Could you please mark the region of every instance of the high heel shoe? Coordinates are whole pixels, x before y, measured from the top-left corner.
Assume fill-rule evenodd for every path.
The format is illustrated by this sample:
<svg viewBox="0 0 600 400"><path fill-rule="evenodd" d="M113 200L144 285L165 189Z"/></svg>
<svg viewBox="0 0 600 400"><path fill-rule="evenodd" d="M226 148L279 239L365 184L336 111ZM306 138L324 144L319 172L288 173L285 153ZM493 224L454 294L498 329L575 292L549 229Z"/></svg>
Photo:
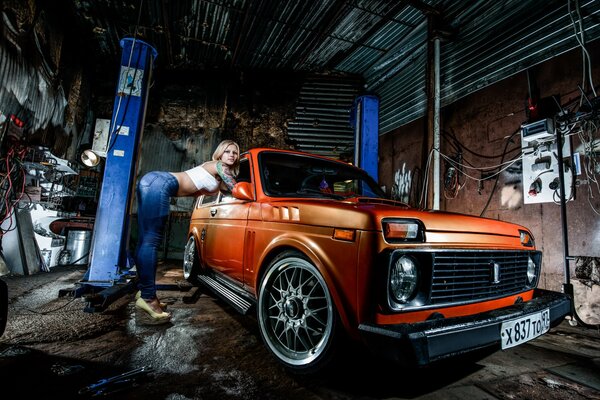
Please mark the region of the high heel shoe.
<svg viewBox="0 0 600 400"><path fill-rule="evenodd" d="M159 303L160 307L164 310L166 310L166 309L168 305L169 304L165 303L159 301ZM135 295L135 299L137 300L137 299L141 298L141 291L138 290Z"/></svg>
<svg viewBox="0 0 600 400"><path fill-rule="evenodd" d="M136 308L136 319L144 324L153 325L163 324L169 322L171 318L171 314L163 311L159 313L154 310L144 299L140 297L136 300L135 304Z"/></svg>

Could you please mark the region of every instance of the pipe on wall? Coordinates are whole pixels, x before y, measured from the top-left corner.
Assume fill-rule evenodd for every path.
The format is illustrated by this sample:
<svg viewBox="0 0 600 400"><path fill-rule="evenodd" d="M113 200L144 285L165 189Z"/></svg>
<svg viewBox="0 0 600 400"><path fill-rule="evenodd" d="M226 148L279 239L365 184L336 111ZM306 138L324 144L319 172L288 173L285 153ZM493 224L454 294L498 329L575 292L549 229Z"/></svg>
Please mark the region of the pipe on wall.
<svg viewBox="0 0 600 400"><path fill-rule="evenodd" d="M441 105L440 88L440 38L436 37L434 40L434 106L433 129L433 146L434 150L433 157L433 210L440 210L440 128L440 109Z"/></svg>

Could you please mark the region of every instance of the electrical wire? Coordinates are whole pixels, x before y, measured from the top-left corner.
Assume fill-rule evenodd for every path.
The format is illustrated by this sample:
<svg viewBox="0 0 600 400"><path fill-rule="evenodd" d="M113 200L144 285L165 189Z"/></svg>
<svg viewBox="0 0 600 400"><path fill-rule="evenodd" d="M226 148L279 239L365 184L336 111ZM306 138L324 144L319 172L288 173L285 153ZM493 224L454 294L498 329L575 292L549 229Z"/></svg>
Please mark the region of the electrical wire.
<svg viewBox="0 0 600 400"><path fill-rule="evenodd" d="M495 170L502 167L502 170L505 170L507 166L510 166L516 162L523 159L523 155L521 154L505 162L496 165L481 167L476 167L471 165L467 165L457 161L450 157L440 152L439 153L442 157L455 166L468 169L482 171ZM484 180L488 178L480 179L471 177L472 179L477 180Z"/></svg>
<svg viewBox="0 0 600 400"><path fill-rule="evenodd" d="M487 155L481 154L470 149L464 146L456 137L453 133L444 130L441 132L445 135L450 137L455 143L451 142L447 142L452 144L456 150L462 149L471 154L480 158L492 159L496 158L500 158L506 155L505 154L491 155ZM508 154L515 151L520 150L519 146L507 151ZM518 132L521 130L517 131Z"/></svg>
<svg viewBox="0 0 600 400"><path fill-rule="evenodd" d="M575 10L577 14L579 26L578 25L573 17L573 12L571 8L571 0L567 0L568 9L568 13L573 25L575 35L574 35L582 50L582 61L583 67L582 88L585 89L585 83L588 79L593 93L595 97L597 96L594 85L591 70L591 58L585 46L585 30L578 0L574 0L575 6Z"/></svg>
<svg viewBox="0 0 600 400"><path fill-rule="evenodd" d="M460 177L459 173L462 172L461 167L457 167L452 163L448 163L450 166L446 169L444 181L444 194L445 198L449 199L453 199L457 197L458 193L466 184L460 182ZM462 165L462 153L460 150L453 159L455 164Z"/></svg>
<svg viewBox="0 0 600 400"><path fill-rule="evenodd" d="M578 134L584 148L585 155L588 160L587 165L583 169L587 176L590 180L587 182L595 182L598 188L597 180L595 176L596 160L597 155L594 152L595 144L594 133L598 131L596 121L599 117L597 112L590 102L591 109L590 112L579 113L565 116L563 111L560 115L561 119L557 125L555 119L555 126L559 126L557 136L557 142L560 142L558 138L564 135L571 134L579 123L580 127ZM563 238L565 241L564 258L565 264L565 281L563 285L563 291L569 296L571 309L570 314L572 324L577 324L585 328L590 329L600 330L600 324L589 324L582 320L578 314L575 299L574 287L569 280L569 260L575 259L569 255L567 237L568 239L568 230L566 226L566 203L564 191L564 178L559 174L560 184L562 190L553 192L553 201L556 202L555 198L558 193L560 201ZM590 190L588 200L593 211L597 214L599 213L591 203L590 199L591 191L591 183L589 185ZM555 154L553 155L559 160L559 168L561 168L562 160ZM593 170L587 170L590 164L594 166ZM575 190L572 187L570 199ZM582 97L585 95L582 90Z"/></svg>
<svg viewBox="0 0 600 400"><path fill-rule="evenodd" d="M600 194L600 184L596 171L600 171L600 163L597 159L595 148L598 146L600 149L600 140L596 139L594 133L598 132L599 128L593 120L582 122L581 128L577 133L584 150L584 155L587 161L583 163L583 169L588 185L588 189L587 200L589 205L595 214L600 215L600 211L594 205L592 201L594 198L594 186L599 196Z"/></svg>
<svg viewBox="0 0 600 400"><path fill-rule="evenodd" d="M427 196L428 190L429 174L432 155L434 151L438 152L441 157L456 167L458 173L474 181L481 182L496 177L495 183L485 208L483 212L485 212L497 185L500 174L508 169L523 158L521 154L510 160L505 162L501 160L500 164L488 167L471 167L457 162L453 159L437 149L431 148L428 157L425 170L425 181L424 181L419 202L419 206L422 210L424 207L424 202ZM498 171L483 178L478 178L470 175L462 170L462 168L468 168L478 170L491 170L500 168ZM512 139L520 131L517 131L508 138L505 149L504 157L507 153L506 150ZM463 185L458 190L462 189Z"/></svg>
<svg viewBox="0 0 600 400"><path fill-rule="evenodd" d="M0 231L0 239L7 233L17 228L16 221L12 216L14 207L20 202L24 195L25 191L26 174L22 161L28 149L19 143L11 143L6 155L0 162L0 170L4 170L2 181L0 184L0 190L3 191L0 211L3 215L0 215L0 225L5 225ZM8 227L4 224L8 220Z"/></svg>
<svg viewBox="0 0 600 400"><path fill-rule="evenodd" d="M498 171L483 178L479 178L469 175L463 171L459 172L466 177L470 179L475 181L480 182L496 177L508 169L514 164L518 161L520 161L524 158L520 155L508 161L495 166L487 167L469 167L463 164L459 164L450 157L444 154L440 153L441 156L450 163L458 167L468 168L477 170L481 170L496 169L502 167Z"/></svg>
<svg viewBox="0 0 600 400"><path fill-rule="evenodd" d="M41 315L47 315L55 313L68 306L77 298L74 297L70 299L64 304L59 306L54 309L46 311L40 312L27 307L20 307L20 309L14 311L17 311L22 310L27 311L32 314ZM14 315L19 315L24 316L29 315L31 314L15 312Z"/></svg>
<svg viewBox="0 0 600 400"><path fill-rule="evenodd" d="M480 218L481 217L485 214L497 187L499 180L501 170L496 176L496 178L494 184L487 201L483 209L480 214ZM521 131L517 130L507 139L501 159L501 164L502 164L507 153L508 146L511 142L514 136L518 134Z"/></svg>
<svg viewBox="0 0 600 400"><path fill-rule="evenodd" d="M430 164L434 150L432 147L429 152L424 173L424 177L425 177L419 201L419 208L424 209L425 207L424 201L425 202L426 201L428 190L429 174L430 168Z"/></svg>
<svg viewBox="0 0 600 400"><path fill-rule="evenodd" d="M111 151L116 141L125 120L127 113L127 111L133 91L134 85L130 85L129 92L121 120L120 124L116 125L116 120L119 114L123 97L125 96L125 93L118 93L119 98L113 120L112 118L109 130L110 134L108 139L109 143L107 150L107 154ZM127 79L131 66L134 51L138 33L138 30L141 18L141 12L143 4L143 0L141 0L138 9L138 17L137 19L127 66L125 70L124 79ZM135 84L137 74L139 69L135 67L132 80ZM138 58L136 64L137 65L142 52L138 51ZM123 76L122 74L119 79L119 83Z"/></svg>

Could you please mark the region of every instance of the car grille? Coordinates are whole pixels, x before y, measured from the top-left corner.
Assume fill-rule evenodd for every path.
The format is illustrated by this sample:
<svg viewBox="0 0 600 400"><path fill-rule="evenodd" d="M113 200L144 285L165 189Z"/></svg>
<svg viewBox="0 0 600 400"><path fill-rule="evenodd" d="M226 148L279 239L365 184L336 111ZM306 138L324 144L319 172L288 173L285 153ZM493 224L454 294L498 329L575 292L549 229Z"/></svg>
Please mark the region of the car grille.
<svg viewBox="0 0 600 400"><path fill-rule="evenodd" d="M515 293L525 290L527 283L527 269L529 253L520 251L446 251L433 253L433 259L434 263L432 277L431 304L466 302L480 299L496 297ZM499 266L498 282L494 284L494 263Z"/></svg>

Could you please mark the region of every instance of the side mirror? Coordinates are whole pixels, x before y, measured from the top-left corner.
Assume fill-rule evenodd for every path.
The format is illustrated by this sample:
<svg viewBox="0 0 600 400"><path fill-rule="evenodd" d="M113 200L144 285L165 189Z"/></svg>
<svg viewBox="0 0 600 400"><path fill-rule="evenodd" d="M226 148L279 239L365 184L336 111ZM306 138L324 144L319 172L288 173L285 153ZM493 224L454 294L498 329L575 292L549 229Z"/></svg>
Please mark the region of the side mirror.
<svg viewBox="0 0 600 400"><path fill-rule="evenodd" d="M242 200L249 201L253 201L254 197L251 183L247 182L239 182L235 184L235 185L232 191L232 196L237 199Z"/></svg>

